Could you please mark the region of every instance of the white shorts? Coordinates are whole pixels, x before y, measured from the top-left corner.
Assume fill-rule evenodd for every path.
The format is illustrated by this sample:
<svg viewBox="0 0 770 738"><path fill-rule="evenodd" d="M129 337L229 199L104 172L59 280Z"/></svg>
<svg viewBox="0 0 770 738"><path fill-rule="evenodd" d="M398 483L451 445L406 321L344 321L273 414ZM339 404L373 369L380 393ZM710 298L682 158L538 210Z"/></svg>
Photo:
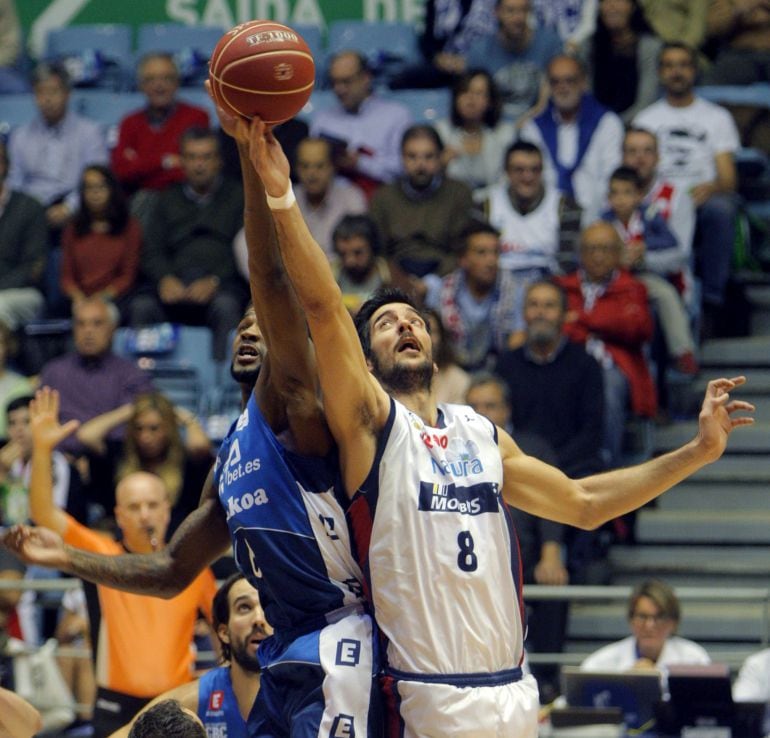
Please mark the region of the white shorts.
<svg viewBox="0 0 770 738"><path fill-rule="evenodd" d="M539 695L536 681L532 675L526 675L519 680L503 684L487 686L460 687L445 683L414 681L399 679L391 681L391 689L386 689L386 703L389 709L387 735L401 735L405 738L505 738L537 738L538 728ZM398 709L398 717L393 713Z"/></svg>

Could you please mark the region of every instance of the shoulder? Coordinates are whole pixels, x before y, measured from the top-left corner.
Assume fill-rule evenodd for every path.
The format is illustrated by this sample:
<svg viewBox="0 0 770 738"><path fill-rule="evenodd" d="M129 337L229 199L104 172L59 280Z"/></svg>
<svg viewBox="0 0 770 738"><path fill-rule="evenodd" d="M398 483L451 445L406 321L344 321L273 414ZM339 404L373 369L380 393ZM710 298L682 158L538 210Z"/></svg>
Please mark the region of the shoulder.
<svg viewBox="0 0 770 738"><path fill-rule="evenodd" d="M140 124L147 125L147 117L145 108L140 108L125 115L120 122L119 126L120 128L127 127L135 127Z"/></svg>
<svg viewBox="0 0 770 738"><path fill-rule="evenodd" d="M634 124L643 127L648 127L656 125L661 119L669 113L670 107L666 104L664 100L659 100L640 111L634 119Z"/></svg>
<svg viewBox="0 0 770 738"><path fill-rule="evenodd" d="M179 100L176 107L175 116L204 121L208 122L209 116L207 111L203 108L181 100Z"/></svg>
<svg viewBox="0 0 770 738"><path fill-rule="evenodd" d="M375 117L383 115L390 119L411 120L411 114L408 107L400 102L373 95L368 100L368 104L365 109L368 116Z"/></svg>

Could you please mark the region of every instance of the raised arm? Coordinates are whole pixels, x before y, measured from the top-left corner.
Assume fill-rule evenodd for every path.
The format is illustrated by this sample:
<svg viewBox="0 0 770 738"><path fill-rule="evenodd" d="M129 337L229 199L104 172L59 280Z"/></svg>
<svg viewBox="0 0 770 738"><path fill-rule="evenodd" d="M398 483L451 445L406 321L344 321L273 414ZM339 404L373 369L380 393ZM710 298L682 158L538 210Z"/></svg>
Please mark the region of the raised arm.
<svg viewBox="0 0 770 738"><path fill-rule="evenodd" d="M59 423L59 393L45 386L36 392L35 398L30 404L30 421L33 439L29 491L30 517L38 525L47 527L62 535L68 525L66 513L55 505L53 497L52 454L55 447L76 430L79 424L78 420L71 420L63 425Z"/></svg>
<svg viewBox="0 0 770 738"><path fill-rule="evenodd" d="M213 486L209 485L210 493L206 495L197 509L188 515L176 531L168 545L163 550L149 554L126 554L115 556L87 552L63 543L61 536L46 528L22 526L15 526L0 536L0 542L25 562L54 568L89 581L127 591L167 598L171 598L186 588L201 571L226 552L230 546L229 532Z"/></svg>
<svg viewBox="0 0 770 738"><path fill-rule="evenodd" d="M101 414L85 422L77 429L76 436L79 441L89 449L99 454L106 454L106 439L109 433L115 428L129 420L133 411L132 403L126 403L114 409Z"/></svg>
<svg viewBox="0 0 770 738"><path fill-rule="evenodd" d="M264 186L249 158L249 129L247 121L229 115L219 106L217 110L222 129L235 139L239 152L244 190L244 230L247 244L250 290L258 322L268 350L267 383L263 378L257 390L261 408L274 430L280 430L283 423L289 423L300 452L315 455L324 455L330 450L331 440L322 413L318 391L318 381L313 348L308 336L305 318L282 261L273 219L267 205Z"/></svg>
<svg viewBox="0 0 770 738"><path fill-rule="evenodd" d="M729 435L735 428L753 423L753 417L733 415L739 411L753 411L754 407L748 402L730 399L729 392L745 383L745 377L714 379L708 384L699 418L699 432L692 441L673 451L639 465L595 475L579 480L572 480L555 468L524 454L504 431L499 432L500 444L504 467L504 482L503 495L508 503L538 516L588 529L639 507L663 493L702 467L720 458L725 449Z"/></svg>
<svg viewBox="0 0 770 738"><path fill-rule="evenodd" d="M273 198L271 207L284 264L306 316L315 347L327 421L338 443L348 492L353 493L368 472L374 458L376 433L385 423L389 409L389 398L369 372L352 319L343 303L341 292L334 279L327 257L312 237L291 192L288 162L278 142L259 119L251 123L249 157L261 178L268 196Z"/></svg>

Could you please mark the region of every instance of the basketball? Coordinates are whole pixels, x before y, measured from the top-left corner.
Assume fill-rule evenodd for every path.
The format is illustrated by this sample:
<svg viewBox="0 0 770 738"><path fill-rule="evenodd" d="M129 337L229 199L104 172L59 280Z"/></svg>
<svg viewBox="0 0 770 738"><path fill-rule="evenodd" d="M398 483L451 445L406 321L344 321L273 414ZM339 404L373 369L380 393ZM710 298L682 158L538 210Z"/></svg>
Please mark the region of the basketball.
<svg viewBox="0 0 770 738"><path fill-rule="evenodd" d="M254 20L236 26L222 36L212 54L209 66L209 77L214 98L224 110L250 118L257 115L269 125L275 125L294 117L307 102L313 89L315 72L314 61L305 40L291 28L272 21Z"/></svg>

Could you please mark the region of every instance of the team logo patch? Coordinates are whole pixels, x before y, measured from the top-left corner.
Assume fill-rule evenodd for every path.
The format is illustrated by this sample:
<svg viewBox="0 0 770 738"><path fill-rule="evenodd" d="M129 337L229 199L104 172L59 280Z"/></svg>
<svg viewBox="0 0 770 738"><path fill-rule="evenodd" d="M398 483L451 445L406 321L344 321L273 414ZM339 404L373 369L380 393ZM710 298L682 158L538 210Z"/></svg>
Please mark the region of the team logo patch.
<svg viewBox="0 0 770 738"><path fill-rule="evenodd" d="M219 711L222 709L224 701L224 692L221 690L214 690L210 695L209 700L209 704L208 709L211 711Z"/></svg>
<svg viewBox="0 0 770 738"><path fill-rule="evenodd" d="M429 512L448 512L474 516L485 513L499 513L499 493L497 484L488 482L469 486L459 486L452 483L444 484L421 482L420 486L418 510Z"/></svg>

